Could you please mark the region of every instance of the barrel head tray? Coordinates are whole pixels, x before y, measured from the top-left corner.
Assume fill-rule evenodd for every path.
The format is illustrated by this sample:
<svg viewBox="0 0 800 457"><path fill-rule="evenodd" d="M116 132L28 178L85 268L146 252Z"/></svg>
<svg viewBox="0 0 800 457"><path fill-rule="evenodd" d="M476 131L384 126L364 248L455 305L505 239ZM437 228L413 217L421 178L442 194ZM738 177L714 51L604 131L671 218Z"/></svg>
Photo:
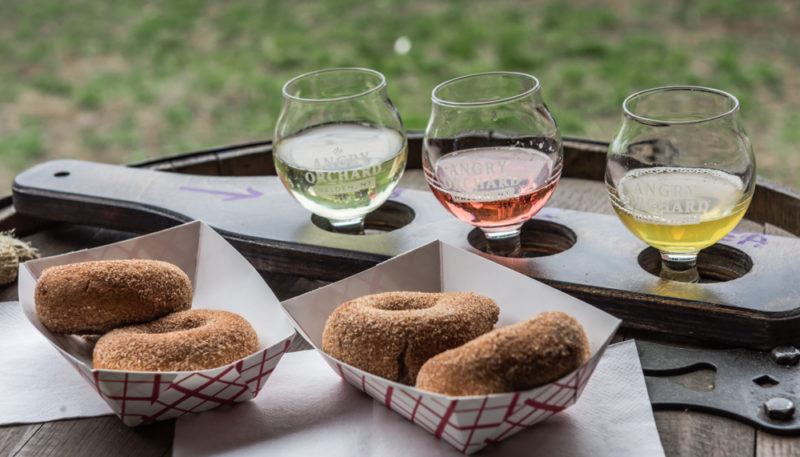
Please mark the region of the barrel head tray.
<svg viewBox="0 0 800 457"><path fill-rule="evenodd" d="M659 280L657 254L629 233L615 217L593 213L546 208L524 227L522 236L526 257L504 258L483 253L483 235L448 214L431 193L398 188L389 201L369 217L368 226L377 229L365 236L331 233L288 195L277 176L229 177L182 174L72 160L58 160L40 164L18 175L13 186L13 201L17 212L45 219L139 232L153 231L196 219L205 221L235 245L259 270L333 280L358 272L388 258L436 239L480 254L595 305L623 319L627 329L665 338L719 345L733 345L759 349L800 342L800 288L795 259L800 251L800 239L736 231L700 255L701 272L709 281L695 285Z"/></svg>

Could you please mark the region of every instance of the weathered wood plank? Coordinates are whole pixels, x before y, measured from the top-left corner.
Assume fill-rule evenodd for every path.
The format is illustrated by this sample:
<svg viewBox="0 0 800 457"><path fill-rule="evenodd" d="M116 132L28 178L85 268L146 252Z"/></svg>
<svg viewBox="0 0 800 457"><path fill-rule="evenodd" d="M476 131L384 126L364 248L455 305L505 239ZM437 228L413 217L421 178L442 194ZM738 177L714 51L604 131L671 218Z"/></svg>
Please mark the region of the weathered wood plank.
<svg viewBox="0 0 800 457"><path fill-rule="evenodd" d="M677 411L657 411L655 416L664 449L667 457L753 457L755 445L755 430L751 427L726 418L713 416L702 413Z"/></svg>
<svg viewBox="0 0 800 457"><path fill-rule="evenodd" d="M9 426L0 428L0 455L5 456L12 456L17 454L26 444L43 424L26 424L22 425Z"/></svg>
<svg viewBox="0 0 800 457"><path fill-rule="evenodd" d="M800 441L796 438L778 436L759 431L756 437L756 442L755 457L795 457L800 456Z"/></svg>
<svg viewBox="0 0 800 457"><path fill-rule="evenodd" d="M90 457L94 456L103 457L111 456L160 457L170 452L174 427L174 421L161 422L148 426L132 428L126 426L115 416L102 417L76 420L69 420L46 423L41 426L31 438L18 452L15 456L58 457L67 457L71 456Z"/></svg>

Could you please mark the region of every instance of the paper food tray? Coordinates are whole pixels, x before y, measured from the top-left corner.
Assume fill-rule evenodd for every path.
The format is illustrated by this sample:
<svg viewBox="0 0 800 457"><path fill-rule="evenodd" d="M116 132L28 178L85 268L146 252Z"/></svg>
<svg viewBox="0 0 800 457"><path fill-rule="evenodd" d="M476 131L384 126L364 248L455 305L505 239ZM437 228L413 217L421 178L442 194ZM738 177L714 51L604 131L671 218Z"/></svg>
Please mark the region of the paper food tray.
<svg viewBox="0 0 800 457"><path fill-rule="evenodd" d="M293 339L294 331L282 310L276 297L256 270L225 240L203 222L192 222L173 228L125 241L91 249L25 262L19 269L19 302L28 319L97 391L126 425L133 426L177 417L189 413L204 411L226 404L247 401L257 395ZM130 372L92 368L92 343L78 336L55 334L47 330L39 321L35 313L34 294L36 280L47 267L85 261L114 259L152 259L170 262L180 267L192 281L194 292L192 308L233 311L248 320L259 336L259 351L226 366L195 372Z"/></svg>
<svg viewBox="0 0 800 457"><path fill-rule="evenodd" d="M577 401L605 349L620 323L618 319L573 297L479 256L437 241L401 255L351 277L283 302L283 306L293 321L299 333L321 353L327 362L343 379L435 436L446 441L464 453L471 454L494 442L498 442L567 408ZM500 308L499 327L526 320L544 311L558 310L568 313L582 324L588 336L591 348L591 357L582 367L554 382L526 391L480 396L450 397L417 389L363 371L329 356L321 350L323 328L330 313L343 302L364 295L388 291L411 291L434 292L471 291L493 298Z"/></svg>

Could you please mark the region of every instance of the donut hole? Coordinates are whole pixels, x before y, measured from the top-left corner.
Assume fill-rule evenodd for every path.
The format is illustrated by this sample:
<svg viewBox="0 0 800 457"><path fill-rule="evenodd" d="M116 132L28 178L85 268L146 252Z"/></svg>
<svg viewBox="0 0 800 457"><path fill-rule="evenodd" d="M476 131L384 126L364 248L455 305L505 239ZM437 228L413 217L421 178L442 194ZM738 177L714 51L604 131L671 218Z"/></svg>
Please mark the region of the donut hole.
<svg viewBox="0 0 800 457"><path fill-rule="evenodd" d="M531 219L522 226L520 236L521 253L520 257L530 258L554 255L570 249L577 241L577 235L568 227L558 223L540 219ZM471 246L485 253L489 253L486 239L484 234L481 230L476 228L469 233L468 240Z"/></svg>
<svg viewBox="0 0 800 457"><path fill-rule="evenodd" d="M208 319L197 316L182 316L180 320L164 321L155 321L143 328L139 329L138 333L149 334L162 334L175 332L192 330L203 326L208 323Z"/></svg>
<svg viewBox="0 0 800 457"><path fill-rule="evenodd" d="M415 304L397 302L393 302L393 303L381 305L382 306L373 306L377 309L388 311L394 311L415 310L428 309L433 307L434 303L413 303Z"/></svg>
<svg viewBox="0 0 800 457"><path fill-rule="evenodd" d="M437 297L432 295L422 293L418 296L412 298L406 295L400 296L396 296L389 294L375 298L371 306L376 309L387 311L396 311L419 310L432 308L436 304Z"/></svg>

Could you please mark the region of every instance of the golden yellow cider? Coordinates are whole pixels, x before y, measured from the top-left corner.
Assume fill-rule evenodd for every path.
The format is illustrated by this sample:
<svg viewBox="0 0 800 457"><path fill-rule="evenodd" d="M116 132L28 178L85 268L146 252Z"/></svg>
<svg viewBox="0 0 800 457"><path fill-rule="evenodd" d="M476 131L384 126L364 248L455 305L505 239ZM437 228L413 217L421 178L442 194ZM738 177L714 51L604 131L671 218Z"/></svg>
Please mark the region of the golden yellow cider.
<svg viewBox="0 0 800 457"><path fill-rule="evenodd" d="M712 245L723 238L737 225L744 215L749 204L749 198L741 204L739 208L728 214L719 218L706 220L691 224L681 225L662 224L638 219L620 208L614 207L620 219L631 232L649 245L664 252L677 253L688 253L695 252Z"/></svg>
<svg viewBox="0 0 800 457"><path fill-rule="evenodd" d="M616 189L611 189L611 202L620 219L629 230L640 239L663 252L676 253L695 253L719 241L735 227L745 214L751 199L751 193L747 193L738 177L717 170L668 167L655 167L634 170L625 175L618 184Z"/></svg>

